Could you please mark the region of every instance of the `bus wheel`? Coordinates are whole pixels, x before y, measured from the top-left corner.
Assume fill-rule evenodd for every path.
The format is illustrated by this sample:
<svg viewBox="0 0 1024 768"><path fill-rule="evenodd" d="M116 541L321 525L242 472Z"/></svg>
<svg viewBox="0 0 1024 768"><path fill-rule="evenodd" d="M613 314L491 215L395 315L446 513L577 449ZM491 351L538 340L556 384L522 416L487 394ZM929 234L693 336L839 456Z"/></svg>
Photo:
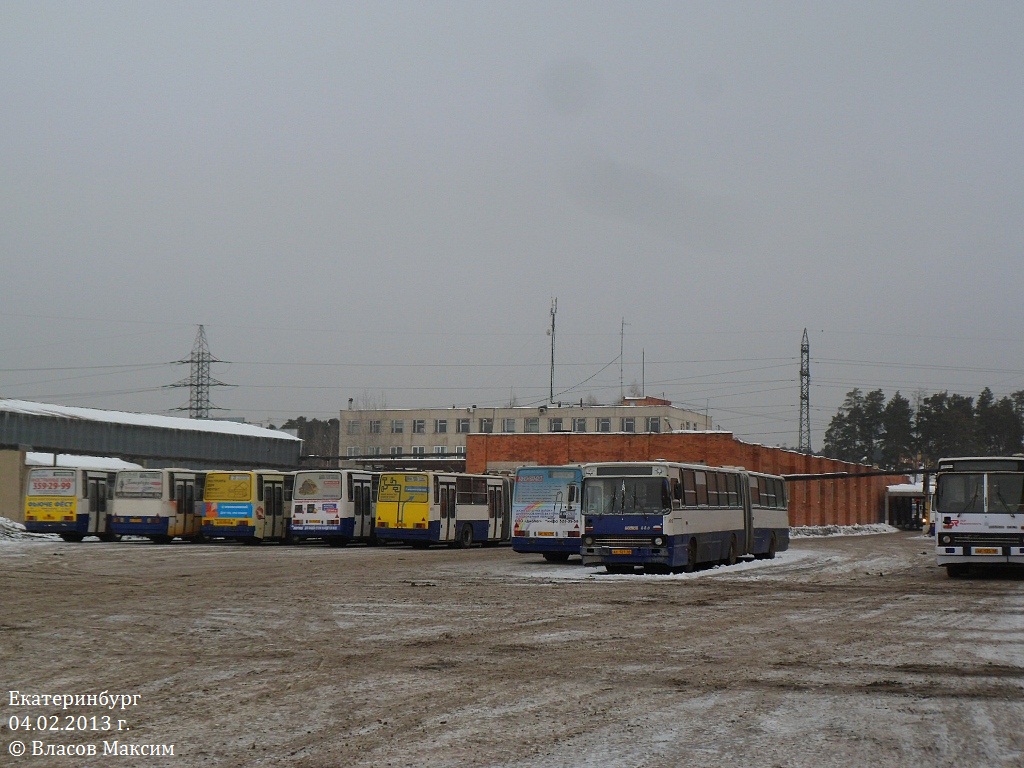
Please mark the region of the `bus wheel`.
<svg viewBox="0 0 1024 768"><path fill-rule="evenodd" d="M156 544L166 545L171 543L173 537L165 534L161 535L155 535L150 537L152 542Z"/></svg>
<svg viewBox="0 0 1024 768"><path fill-rule="evenodd" d="M691 538L689 544L687 552L687 560L682 569L684 573L691 573L696 569L697 561L697 543L695 538Z"/></svg>
<svg viewBox="0 0 1024 768"><path fill-rule="evenodd" d="M548 552L543 554L544 559L549 562L567 562L569 558L569 553L563 552Z"/></svg>
<svg viewBox="0 0 1024 768"><path fill-rule="evenodd" d="M471 525L464 523L460 530L457 541L457 546L460 548L467 548L473 545L473 531Z"/></svg>
<svg viewBox="0 0 1024 768"><path fill-rule="evenodd" d="M98 538L100 541L109 543L113 542L117 542L121 540L121 536L118 534L107 532L108 533L98 534Z"/></svg>
<svg viewBox="0 0 1024 768"><path fill-rule="evenodd" d="M777 547L775 534L773 534L770 541L769 547L767 552L764 556L765 559L775 559L776 555L776 547Z"/></svg>
<svg viewBox="0 0 1024 768"><path fill-rule="evenodd" d="M946 568L948 577L955 578L966 576L968 573L969 566L965 564L960 563L956 564L949 564L945 566Z"/></svg>
<svg viewBox="0 0 1024 768"><path fill-rule="evenodd" d="M725 564L730 566L736 564L737 560L737 553L736 555L737 546L735 537L732 537L731 539L727 556L725 560Z"/></svg>
<svg viewBox="0 0 1024 768"><path fill-rule="evenodd" d="M75 543L82 542L84 538L84 534L78 533L61 533L60 536L65 542Z"/></svg>

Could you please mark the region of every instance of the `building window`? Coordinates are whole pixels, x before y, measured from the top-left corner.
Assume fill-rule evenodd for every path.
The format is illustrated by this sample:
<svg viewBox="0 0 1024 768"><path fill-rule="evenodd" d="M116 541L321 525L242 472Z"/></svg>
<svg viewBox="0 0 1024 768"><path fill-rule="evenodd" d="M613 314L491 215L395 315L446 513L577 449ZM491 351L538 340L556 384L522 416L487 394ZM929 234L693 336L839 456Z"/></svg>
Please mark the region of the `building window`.
<svg viewBox="0 0 1024 768"><path fill-rule="evenodd" d="M425 456L425 446L412 446L412 455L415 456L421 457Z"/></svg>
<svg viewBox="0 0 1024 768"><path fill-rule="evenodd" d="M447 433L448 423L447 419L436 419L434 425L434 432L437 434L443 434Z"/></svg>
<svg viewBox="0 0 1024 768"><path fill-rule="evenodd" d="M358 456L360 452L358 446L349 446L347 449L347 456L352 457Z"/></svg>
<svg viewBox="0 0 1024 768"><path fill-rule="evenodd" d="M347 422L347 435L355 435L360 434L361 430L361 421L357 420L351 420Z"/></svg>
<svg viewBox="0 0 1024 768"><path fill-rule="evenodd" d="M402 446L392 446L390 449L390 455L393 457L400 457L402 454Z"/></svg>
<svg viewBox="0 0 1024 768"><path fill-rule="evenodd" d="M621 431L624 432L631 433L635 432L635 417L625 417L621 419Z"/></svg>
<svg viewBox="0 0 1024 768"><path fill-rule="evenodd" d="M524 421L524 432L529 433L539 433L540 429L539 421L539 417L527 417Z"/></svg>
<svg viewBox="0 0 1024 768"><path fill-rule="evenodd" d="M412 422L412 433L417 434L425 434L425 420L421 419L414 419Z"/></svg>
<svg viewBox="0 0 1024 768"><path fill-rule="evenodd" d="M479 421L479 431L482 433L493 433L493 418L480 418Z"/></svg>
<svg viewBox="0 0 1024 768"><path fill-rule="evenodd" d="M391 420L391 434L402 434L404 431L404 420Z"/></svg>
<svg viewBox="0 0 1024 768"><path fill-rule="evenodd" d="M466 453L466 445L455 446L455 455L458 456L464 457Z"/></svg>
<svg viewBox="0 0 1024 768"><path fill-rule="evenodd" d="M502 432L507 433L515 433L515 418L502 418Z"/></svg>
<svg viewBox="0 0 1024 768"><path fill-rule="evenodd" d="M438 456L442 456L446 454L447 450L446 446L438 445L434 445L434 454Z"/></svg>
<svg viewBox="0 0 1024 768"><path fill-rule="evenodd" d="M372 456L382 456L382 450L380 446L373 446L370 452Z"/></svg>
<svg viewBox="0 0 1024 768"><path fill-rule="evenodd" d="M610 432L610 425L611 419L607 417L601 417L597 419L597 432L608 433Z"/></svg>
<svg viewBox="0 0 1024 768"><path fill-rule="evenodd" d="M563 428L563 419L560 417L555 417L553 418L549 418L548 423L548 432L561 432Z"/></svg>
<svg viewBox="0 0 1024 768"><path fill-rule="evenodd" d="M381 434L381 420L369 420L369 434Z"/></svg>
<svg viewBox="0 0 1024 768"><path fill-rule="evenodd" d="M456 420L456 433L469 433L471 420L468 418L460 418Z"/></svg>
<svg viewBox="0 0 1024 768"><path fill-rule="evenodd" d="M586 426L586 418L582 417L574 417L572 420L572 431L575 432L582 433L587 431Z"/></svg>
<svg viewBox="0 0 1024 768"><path fill-rule="evenodd" d="M645 420L645 431L649 433L661 433L661 421L660 417L647 417Z"/></svg>

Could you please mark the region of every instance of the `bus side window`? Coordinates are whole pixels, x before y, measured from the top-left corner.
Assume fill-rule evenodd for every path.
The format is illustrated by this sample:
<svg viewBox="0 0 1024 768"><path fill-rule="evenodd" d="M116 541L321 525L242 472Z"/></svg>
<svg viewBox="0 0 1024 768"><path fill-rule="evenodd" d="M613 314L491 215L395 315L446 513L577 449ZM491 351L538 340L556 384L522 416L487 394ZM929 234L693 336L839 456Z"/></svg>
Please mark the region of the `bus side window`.
<svg viewBox="0 0 1024 768"><path fill-rule="evenodd" d="M691 507L697 506L697 495L694 470L690 469L685 469L683 473L683 502L684 506Z"/></svg>

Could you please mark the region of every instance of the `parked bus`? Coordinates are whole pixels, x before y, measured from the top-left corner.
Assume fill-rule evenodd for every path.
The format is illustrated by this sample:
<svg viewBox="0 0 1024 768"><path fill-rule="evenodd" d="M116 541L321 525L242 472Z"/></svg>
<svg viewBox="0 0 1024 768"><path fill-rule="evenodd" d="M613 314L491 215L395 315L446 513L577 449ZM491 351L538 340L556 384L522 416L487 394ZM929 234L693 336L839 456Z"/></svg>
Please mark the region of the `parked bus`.
<svg viewBox="0 0 1024 768"><path fill-rule="evenodd" d="M468 547L475 543L495 543L508 541L510 537L510 496L508 479L500 476L426 471L422 472L385 472L381 474L377 498L375 535L381 540L406 542L419 547L426 547L433 543L446 543L451 546Z"/></svg>
<svg viewBox="0 0 1024 768"><path fill-rule="evenodd" d="M201 539L200 529L203 517L202 499L205 473L184 469L119 470L116 474L113 491L111 526L116 534L146 537L156 543L169 543L176 537L195 541Z"/></svg>
<svg viewBox="0 0 1024 768"><path fill-rule="evenodd" d="M741 469L657 461L653 462L588 464L583 466L582 505L584 532L582 551L584 564L603 564L610 573L629 573L638 565L647 573L690 572L702 564L734 564L740 556L753 555L758 558L771 558L789 546L788 503L784 481L780 476L746 472Z"/></svg>
<svg viewBox="0 0 1024 768"><path fill-rule="evenodd" d="M57 533L67 542L80 542L87 536L96 536L102 541L115 541L120 537L111 529L109 505L115 472L107 470L50 467L30 469L28 474L25 499L25 526L27 531L37 533Z"/></svg>
<svg viewBox="0 0 1024 768"><path fill-rule="evenodd" d="M374 505L379 474L359 470L309 470L296 472L294 482L291 529L294 540L324 539L332 546L343 546L353 541L376 543L374 535Z"/></svg>
<svg viewBox="0 0 1024 768"><path fill-rule="evenodd" d="M1024 457L964 457L940 459L938 463L932 518L935 522L937 564L945 567L950 578L966 575L972 566L1024 566Z"/></svg>
<svg viewBox="0 0 1024 768"><path fill-rule="evenodd" d="M540 553L547 561L564 562L572 555L579 555L581 545L580 493L583 474L580 466L529 466L516 470L512 502L512 549L519 553Z"/></svg>
<svg viewBox="0 0 1024 768"><path fill-rule="evenodd" d="M207 473L203 497L203 519L200 531L204 537L238 539L251 544L269 540L290 541L291 499L294 473L269 470L247 471L212 471Z"/></svg>

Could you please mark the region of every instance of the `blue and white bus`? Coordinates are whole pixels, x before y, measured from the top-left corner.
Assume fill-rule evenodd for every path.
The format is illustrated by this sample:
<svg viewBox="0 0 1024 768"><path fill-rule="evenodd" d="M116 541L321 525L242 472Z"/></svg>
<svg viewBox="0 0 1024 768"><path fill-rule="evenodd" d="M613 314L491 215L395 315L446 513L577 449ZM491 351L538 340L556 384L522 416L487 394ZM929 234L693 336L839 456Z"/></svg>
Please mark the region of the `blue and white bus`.
<svg viewBox="0 0 1024 768"><path fill-rule="evenodd" d="M512 549L519 553L540 553L547 561L564 562L572 555L579 555L581 546L580 494L583 473L581 467L577 466L537 466L521 467L516 471L512 502Z"/></svg>
<svg viewBox="0 0 1024 768"><path fill-rule="evenodd" d="M360 470L303 470L295 474L292 502L291 534L294 540L322 539L332 546L343 546L351 542L376 542L373 532L375 523L374 506L377 490L378 474Z"/></svg>
<svg viewBox="0 0 1024 768"><path fill-rule="evenodd" d="M609 573L628 573L641 566L646 573L691 572L702 564L734 564L740 556L751 555L760 558L771 558L789 546L788 502L783 477L731 468L657 461L586 464L583 468L582 501L584 532L581 551L585 565L604 565Z"/></svg>
<svg viewBox="0 0 1024 768"><path fill-rule="evenodd" d="M145 537L158 544L170 543L175 537L198 542L202 537L200 531L204 511L202 503L205 473L184 469L118 470L113 489L111 528L115 534Z"/></svg>
<svg viewBox="0 0 1024 768"><path fill-rule="evenodd" d="M963 457L939 459L932 518L935 522L937 564L945 567L950 578L966 575L972 567L1024 567L1024 457Z"/></svg>

